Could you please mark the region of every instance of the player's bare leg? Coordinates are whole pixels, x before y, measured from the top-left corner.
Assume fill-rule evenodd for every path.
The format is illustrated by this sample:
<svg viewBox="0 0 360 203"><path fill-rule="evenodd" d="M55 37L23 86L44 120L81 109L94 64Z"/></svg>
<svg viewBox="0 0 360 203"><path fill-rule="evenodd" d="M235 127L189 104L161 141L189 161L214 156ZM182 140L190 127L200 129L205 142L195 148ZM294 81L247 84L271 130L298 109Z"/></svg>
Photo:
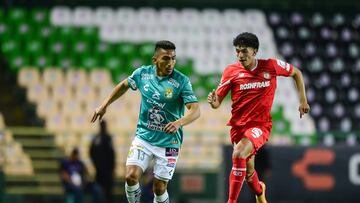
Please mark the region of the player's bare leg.
<svg viewBox="0 0 360 203"><path fill-rule="evenodd" d="M256 199L256 203L267 203L265 196L265 185L263 182L259 181L257 173L254 166L255 166L254 162L255 156L253 156L248 160L247 165L247 173L246 180L249 187L254 191Z"/></svg>
<svg viewBox="0 0 360 203"><path fill-rule="evenodd" d="M253 149L253 146L251 142L247 138L243 138L234 146L233 157L233 164L229 180L229 196L228 203L236 203L237 200L242 187L242 185L246 175L246 159L251 153Z"/></svg>
<svg viewBox="0 0 360 203"><path fill-rule="evenodd" d="M129 203L140 203L141 195L141 189L139 184L139 180L143 172L141 168L138 166L132 165L130 165L126 167L126 179L125 190L127 198Z"/></svg>
<svg viewBox="0 0 360 203"><path fill-rule="evenodd" d="M256 197L256 203L267 203L267 201L265 195L266 190L266 186L261 180L260 183L262 187L262 194L258 196L259 195L254 196Z"/></svg>
<svg viewBox="0 0 360 203"><path fill-rule="evenodd" d="M156 178L154 178L153 187L154 194L154 198L153 202L156 203L169 203L169 196L167 190L167 182L163 180L160 180Z"/></svg>

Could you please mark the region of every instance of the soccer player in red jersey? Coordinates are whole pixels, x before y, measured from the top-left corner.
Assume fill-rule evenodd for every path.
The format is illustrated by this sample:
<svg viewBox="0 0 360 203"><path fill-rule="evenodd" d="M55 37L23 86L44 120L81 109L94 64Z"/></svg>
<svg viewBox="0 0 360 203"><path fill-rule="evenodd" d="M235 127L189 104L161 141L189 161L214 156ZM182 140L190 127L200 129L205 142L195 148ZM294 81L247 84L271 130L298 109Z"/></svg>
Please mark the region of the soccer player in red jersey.
<svg viewBox="0 0 360 203"><path fill-rule="evenodd" d="M216 91L210 92L208 96L208 102L214 110L219 107L227 94L231 89L232 109L232 117L228 123L231 127L230 133L232 142L234 146L232 157L233 163L229 181L229 194L228 203L236 203L244 180L255 193L257 203L266 203L265 192L265 184L259 180L256 172L254 168L254 157L258 149L266 143L270 135L272 127L271 112L276 86L276 76L293 77L296 85L300 100L299 110L301 119L304 114L309 112L310 108L307 101L303 78L300 70L290 64L277 59L257 59L256 56L259 46L259 41L256 35L245 32L237 36L233 41L238 62L230 65L226 67L223 73L221 81Z"/></svg>

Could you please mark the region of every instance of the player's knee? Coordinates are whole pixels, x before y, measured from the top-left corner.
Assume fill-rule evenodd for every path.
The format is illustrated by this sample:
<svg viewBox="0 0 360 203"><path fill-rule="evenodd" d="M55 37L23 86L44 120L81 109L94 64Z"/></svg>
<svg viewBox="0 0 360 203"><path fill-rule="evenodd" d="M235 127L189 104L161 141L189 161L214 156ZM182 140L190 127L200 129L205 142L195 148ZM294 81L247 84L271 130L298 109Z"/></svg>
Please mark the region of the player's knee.
<svg viewBox="0 0 360 203"><path fill-rule="evenodd" d="M134 185L138 183L139 181L139 177L136 177L138 176L134 173L132 173L131 171L127 173L125 179L126 177L126 181L128 185Z"/></svg>
<svg viewBox="0 0 360 203"><path fill-rule="evenodd" d="M166 189L167 189L167 185L166 182L162 181L157 181L155 180L153 184L153 192L158 196L159 196L165 193Z"/></svg>
<svg viewBox="0 0 360 203"><path fill-rule="evenodd" d="M234 149L233 154L233 158L239 158L246 159L249 155L250 154L243 149L244 148L238 147Z"/></svg>

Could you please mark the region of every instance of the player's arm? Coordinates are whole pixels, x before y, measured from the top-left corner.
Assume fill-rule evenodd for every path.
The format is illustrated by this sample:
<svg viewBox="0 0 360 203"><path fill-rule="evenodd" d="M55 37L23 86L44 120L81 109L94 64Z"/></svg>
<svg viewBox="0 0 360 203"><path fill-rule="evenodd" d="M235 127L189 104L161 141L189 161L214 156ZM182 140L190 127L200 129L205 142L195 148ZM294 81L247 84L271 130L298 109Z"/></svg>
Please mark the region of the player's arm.
<svg viewBox="0 0 360 203"><path fill-rule="evenodd" d="M200 117L200 110L198 102L191 102L193 103L188 103L187 102L186 107L188 110L186 113L186 115L179 119L173 122L168 123L165 127L164 130L166 133L174 133L182 126L189 124L194 121L198 118Z"/></svg>
<svg viewBox="0 0 360 203"><path fill-rule="evenodd" d="M300 119L306 113L308 113L310 109L310 107L307 101L307 99L305 91L305 87L303 77L301 72L298 68L294 67L293 66L293 70L290 76L292 76L295 82L300 100L299 113L300 111Z"/></svg>
<svg viewBox="0 0 360 203"><path fill-rule="evenodd" d="M103 101L101 105L97 108L96 109L93 116L91 120L91 122L95 122L98 118L101 120L106 111L106 108L113 102L120 97L129 89L129 85L127 79L125 79L122 81L117 85L115 87L112 91L110 95Z"/></svg>

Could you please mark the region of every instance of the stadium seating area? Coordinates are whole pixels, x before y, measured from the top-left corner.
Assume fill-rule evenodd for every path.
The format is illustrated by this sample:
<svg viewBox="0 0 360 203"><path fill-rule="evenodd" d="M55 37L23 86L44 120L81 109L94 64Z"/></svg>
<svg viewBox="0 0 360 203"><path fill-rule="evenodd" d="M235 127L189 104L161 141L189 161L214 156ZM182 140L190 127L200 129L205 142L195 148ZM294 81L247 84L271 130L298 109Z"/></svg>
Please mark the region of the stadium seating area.
<svg viewBox="0 0 360 203"><path fill-rule="evenodd" d="M270 12L268 15L268 22L274 31L274 35L278 45L280 53L288 61L302 69L307 87L308 99L312 109L310 113L316 122L316 127L319 135L323 134L329 138L333 137L342 140L347 139L352 140L359 135L360 128L358 122L360 118L359 87L360 84L357 78L360 72L360 46L359 42L360 36L358 31L360 27L360 15L355 13L331 13L327 14L318 12L310 13L288 12L290 13Z"/></svg>
<svg viewBox="0 0 360 203"><path fill-rule="evenodd" d="M32 162L28 155L23 151L21 144L14 139L11 132L7 130L4 121L3 116L0 111L0 167L3 166L3 171L8 175L32 175L33 173Z"/></svg>

